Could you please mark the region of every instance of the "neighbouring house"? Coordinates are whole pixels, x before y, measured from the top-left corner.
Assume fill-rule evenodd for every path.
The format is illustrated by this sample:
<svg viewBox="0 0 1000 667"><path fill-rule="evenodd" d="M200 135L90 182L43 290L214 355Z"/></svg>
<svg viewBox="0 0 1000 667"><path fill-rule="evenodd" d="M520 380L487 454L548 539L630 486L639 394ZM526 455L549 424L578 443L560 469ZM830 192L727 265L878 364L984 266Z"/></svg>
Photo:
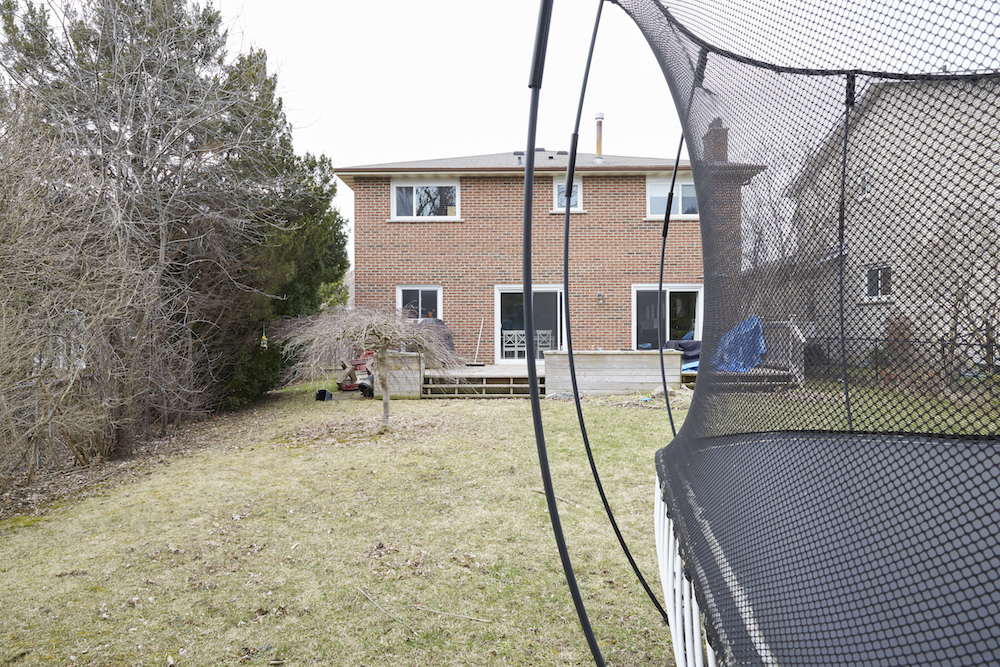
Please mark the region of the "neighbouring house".
<svg viewBox="0 0 1000 667"><path fill-rule="evenodd" d="M785 302L760 305L760 311L773 318L796 317L817 349L838 349L843 335L849 364L910 363L921 360L949 373L997 366L1000 329L1000 267L995 249L1000 242L999 164L1000 134L995 120L1000 114L1000 88L994 79L942 78L915 82L883 81L863 87L851 112L846 154L842 119L806 163L786 194L796 202L787 256L772 264L774 279L787 283ZM940 155L955 156L942 164ZM843 318L838 307L843 298Z"/></svg>

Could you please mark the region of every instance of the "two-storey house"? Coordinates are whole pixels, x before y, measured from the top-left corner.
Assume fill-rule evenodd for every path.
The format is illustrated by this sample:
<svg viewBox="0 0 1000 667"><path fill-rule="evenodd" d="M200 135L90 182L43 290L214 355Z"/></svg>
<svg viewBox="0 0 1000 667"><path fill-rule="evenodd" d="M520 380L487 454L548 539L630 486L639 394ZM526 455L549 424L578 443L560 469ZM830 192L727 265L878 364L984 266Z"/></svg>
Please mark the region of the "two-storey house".
<svg viewBox="0 0 1000 667"><path fill-rule="evenodd" d="M524 363L522 244L525 155L520 150L506 153L349 167L337 174L354 191L354 299L357 306L394 304L418 318L439 318L448 325L460 356L489 364ZM574 350L655 349L658 277L662 232L674 160L580 153L571 192L566 190L567 152L537 149L533 209L533 284L537 348L541 360L546 350L565 348L567 302L571 309ZM663 329L670 339L700 339L704 298L698 205L689 163L681 162L675 187L668 239L663 298ZM564 216L570 210L569 294L563 291Z"/></svg>

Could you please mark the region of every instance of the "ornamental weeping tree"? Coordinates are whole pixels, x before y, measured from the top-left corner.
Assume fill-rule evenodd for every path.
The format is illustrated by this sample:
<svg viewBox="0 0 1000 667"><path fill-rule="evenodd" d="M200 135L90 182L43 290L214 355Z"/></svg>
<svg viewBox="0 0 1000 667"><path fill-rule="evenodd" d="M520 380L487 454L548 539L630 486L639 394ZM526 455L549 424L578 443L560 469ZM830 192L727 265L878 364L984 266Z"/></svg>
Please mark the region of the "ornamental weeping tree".
<svg viewBox="0 0 1000 667"><path fill-rule="evenodd" d="M389 358L392 350L409 349L422 355L425 365L432 367L455 367L459 361L436 327L424 326L394 310L386 308L355 308L337 307L313 317L288 321L274 336L283 341L286 353L299 360L291 368L290 381L321 380L340 372L340 360L356 358L359 352L369 350L374 352L374 375L382 391L383 411L383 430L388 429L390 413Z"/></svg>

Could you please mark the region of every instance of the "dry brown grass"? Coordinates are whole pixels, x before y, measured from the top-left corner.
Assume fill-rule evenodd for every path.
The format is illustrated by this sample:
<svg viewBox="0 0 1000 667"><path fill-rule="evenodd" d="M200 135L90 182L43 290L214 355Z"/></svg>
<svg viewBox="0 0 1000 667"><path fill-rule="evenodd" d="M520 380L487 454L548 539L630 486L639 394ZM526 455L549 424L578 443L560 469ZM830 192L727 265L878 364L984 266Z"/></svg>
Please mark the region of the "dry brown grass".
<svg viewBox="0 0 1000 667"><path fill-rule="evenodd" d="M370 400L312 401L313 386L285 391L253 409L199 425L185 435L189 454L167 459L139 479L109 483L89 497L59 505L39 517L12 517L0 524L0 665L435 665L592 664L566 588L542 494L527 400L435 400L393 402L393 430L380 435L381 404ZM599 504L569 402L546 401L543 406L551 463L561 511L571 554L594 627L609 665L670 665L669 633L629 569ZM658 403L636 399L594 402L586 406L593 447L618 521L652 587L657 590L652 533L653 452L670 438L665 411Z"/></svg>

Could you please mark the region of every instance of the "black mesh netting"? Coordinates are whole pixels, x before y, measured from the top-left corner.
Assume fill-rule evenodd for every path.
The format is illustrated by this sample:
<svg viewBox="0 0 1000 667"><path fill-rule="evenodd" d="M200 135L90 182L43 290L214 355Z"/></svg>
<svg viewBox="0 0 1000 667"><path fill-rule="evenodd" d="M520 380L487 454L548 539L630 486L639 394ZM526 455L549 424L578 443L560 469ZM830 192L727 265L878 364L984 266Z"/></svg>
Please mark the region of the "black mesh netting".
<svg viewBox="0 0 1000 667"><path fill-rule="evenodd" d="M701 363L693 407L678 437L655 457L659 478L718 656L729 664L983 665L1000 663L1000 546L998 540L1000 441L1000 16L994 3L807 1L617 0L645 33L667 77L688 142L701 209L706 305Z"/></svg>

